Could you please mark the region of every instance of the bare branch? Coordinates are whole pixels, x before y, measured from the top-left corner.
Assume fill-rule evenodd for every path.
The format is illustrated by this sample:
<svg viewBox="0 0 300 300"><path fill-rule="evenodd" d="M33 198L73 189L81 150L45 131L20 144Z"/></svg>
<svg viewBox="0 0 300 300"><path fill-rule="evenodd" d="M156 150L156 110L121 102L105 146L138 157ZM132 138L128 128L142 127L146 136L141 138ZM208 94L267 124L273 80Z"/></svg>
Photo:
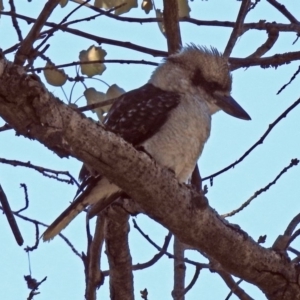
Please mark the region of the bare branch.
<svg viewBox="0 0 300 300"><path fill-rule="evenodd" d="M254 195L252 196L246 201L237 209L232 211L232 212L225 214L222 215L223 218L231 217L232 216L243 210L246 207L257 197L262 193L267 191L273 184L274 186L279 179L279 178L291 168L297 165L298 165L299 161L298 159L292 159L289 165L282 170L276 177L275 179L263 188L262 188L254 193Z"/></svg>
<svg viewBox="0 0 300 300"><path fill-rule="evenodd" d="M252 146L237 160L233 163L221 170L209 176L203 178L202 181L208 180L208 179L212 181L214 177L215 177L221 174L234 167L245 159L255 148L263 143L265 139L276 125L283 119L288 115L288 113L292 111L296 106L300 104L300 98L296 101L285 110L273 123L269 124L268 128L258 141Z"/></svg>
<svg viewBox="0 0 300 300"><path fill-rule="evenodd" d="M277 29L272 27L268 30L267 31L268 37L265 43L258 47L254 53L247 57L248 58L259 58L269 51L273 46L277 40L279 36L279 33Z"/></svg>
<svg viewBox="0 0 300 300"><path fill-rule="evenodd" d="M185 290L185 281L186 267L184 261L185 246L179 240L176 236L174 238L174 242L173 251L175 259L174 260L174 278L172 296L174 300L184 300Z"/></svg>
<svg viewBox="0 0 300 300"><path fill-rule="evenodd" d="M44 70L59 68L73 67L79 65L91 64L98 63L109 63L128 64L142 64L154 66L158 66L159 65L158 63L144 60L129 60L115 59L112 59L108 60L100 60L81 62L81 61L64 64L51 66L52 67L45 67L31 68L27 70L30 72L40 72Z"/></svg>
<svg viewBox="0 0 300 300"><path fill-rule="evenodd" d="M100 267L101 257L102 248L104 240L104 235L105 219L104 215L98 215L97 219L94 236L92 242L88 244L88 248L87 255L85 262L86 287L85 297L87 300L91 300L96 299L96 291L104 281L104 277L101 273Z"/></svg>
<svg viewBox="0 0 300 300"><path fill-rule="evenodd" d="M106 243L106 252L109 264L110 294L110 299L133 299L134 295L133 290L133 285L132 262L128 241L129 226L128 222L129 216L118 203L107 208L105 241Z"/></svg>
<svg viewBox="0 0 300 300"><path fill-rule="evenodd" d="M37 249L39 244L39 227L37 223L35 221L34 226L35 224L36 233L36 237L34 246L29 247L28 245L24 250L27 252L33 251Z"/></svg>
<svg viewBox="0 0 300 300"><path fill-rule="evenodd" d="M244 23L243 30L244 32L251 29L258 30L267 30L270 26L278 29L278 31L287 32L293 32L300 33L300 28L299 24L286 24L270 22L262 21L257 22ZM198 26L219 27L223 27L232 28L235 26L235 22L227 21L218 21L214 20L212 21L200 20L188 17L182 17L184 18L179 18L179 22L185 22L193 24ZM126 17L110 14L109 18L110 17L120 21L143 24L144 23L153 23L162 22L163 20L159 18L136 18ZM34 23L35 19L30 17L18 14L15 14L16 17L25 20L29 23ZM4 15L11 16L11 12L0 11L0 15ZM46 26L55 27L57 24L49 22L44 23ZM103 12L104 16L106 12L104 10L98 9Z"/></svg>
<svg viewBox="0 0 300 300"><path fill-rule="evenodd" d="M16 241L19 246L22 246L24 241L15 219L12 211L11 210L8 200L0 184L0 202L2 206L2 208L1 208L5 214L11 229Z"/></svg>
<svg viewBox="0 0 300 300"><path fill-rule="evenodd" d="M240 280L236 283L230 274L224 271L220 270L217 271L217 272L222 278L231 291L225 299L226 300L228 300L232 294L235 294L239 299L244 300L255 300L249 296L239 285L242 281L243 280Z"/></svg>
<svg viewBox="0 0 300 300"><path fill-rule="evenodd" d="M166 35L168 47L168 53L171 54L175 53L180 49L182 44L179 23L178 8L178 4L177 0L165 0L163 1L164 5L163 16L164 20L164 24L166 32Z"/></svg>
<svg viewBox="0 0 300 300"><path fill-rule="evenodd" d="M300 229L297 229L291 236L287 244L287 245L286 249L300 234Z"/></svg>
<svg viewBox="0 0 300 300"><path fill-rule="evenodd" d="M173 236L171 232L170 231L166 237L165 236L165 241L159 252L160 253L155 254L152 259L151 259L147 262L143 263L139 263L135 265L134 264L132 268L135 272L135 270L141 270L149 267L155 264L166 252L169 244L172 237Z"/></svg>
<svg viewBox="0 0 300 300"><path fill-rule="evenodd" d="M288 83L284 84L277 93L277 95L281 93L290 83L291 85L291 83L297 76L300 72L300 65L297 70L293 75Z"/></svg>
<svg viewBox="0 0 300 300"><path fill-rule="evenodd" d="M267 0L267 2L268 2L284 15L291 23L299 24L299 21L288 11L284 5L279 3L275 0Z"/></svg>
<svg viewBox="0 0 300 300"><path fill-rule="evenodd" d="M184 290L184 294L186 294L190 289L191 291L191 289L197 281L198 278L200 274L201 268L199 266L195 266L195 272L193 277L191 281Z"/></svg>
<svg viewBox="0 0 300 300"><path fill-rule="evenodd" d="M15 212L18 213L19 213L27 209L29 205L29 201L28 196L27 188L26 184L23 183L23 185L21 182L20 186L24 189L25 199L25 205L24 207L17 211Z"/></svg>
<svg viewBox="0 0 300 300"><path fill-rule="evenodd" d="M228 42L226 47L224 51L224 55L225 57L229 57L235 45L237 40L243 33L243 26L244 20L248 11L249 6L251 3L251 1L249 0L242 0L241 6L238 14L236 22Z"/></svg>
<svg viewBox="0 0 300 300"><path fill-rule="evenodd" d="M24 69L6 61L0 60L0 65L5 66L0 77L0 114L3 119L14 127L19 134L36 139L61 156L73 156L84 162L103 174L133 198L143 211L147 212L148 216L167 228L176 235L183 242L209 255L219 262L226 271L256 285L270 298L283 300L296 298L299 293L299 285L291 284L299 275L300 269L280 255L276 254L274 250L261 247L250 237L240 229L238 231L209 207L207 201L187 186L179 183L171 172L155 163L148 155L139 151L114 134L106 131L91 120L61 102L55 97L49 93L36 77L26 75ZM185 230L190 227L194 230Z"/></svg>
<svg viewBox="0 0 300 300"><path fill-rule="evenodd" d="M32 289L27 299L28 300L32 300L34 296L40 294L40 292L36 292L41 284L45 281L46 281L47 277L45 277L45 278L40 281L41 282L36 282L35 286ZM28 276L24 276L26 281L28 281Z"/></svg>
<svg viewBox="0 0 300 300"><path fill-rule="evenodd" d="M50 178L58 180L56 181L64 182L69 184L73 184L75 183L78 187L80 186L76 179L67 171L59 171L46 168L40 166L34 165L29 162L23 162L15 160L9 160L2 158L0 158L0 163L8 164L14 166L14 167L19 166L20 166L32 169L40 173L44 176ZM69 180L57 177L60 175L63 175L69 177ZM55 176L51 175L49 174L55 174Z"/></svg>
<svg viewBox="0 0 300 300"><path fill-rule="evenodd" d="M50 0L48 1L47 1L42 11L26 37L22 43L15 56L15 63L19 65L23 65L24 64L26 59L28 59L29 55L32 50L32 46L38 36L39 35L42 28L45 24L52 12L58 4L59 4L60 0ZM17 16L16 13L15 16Z"/></svg>
<svg viewBox="0 0 300 300"><path fill-rule="evenodd" d="M260 66L263 68L273 67L277 67L282 65L291 63L291 62L296 60L300 60L300 51L296 51L294 52L289 52L282 54L276 54L270 57L256 58L229 58L230 66L232 70L235 70L239 68L246 67L256 66Z"/></svg>
<svg viewBox="0 0 300 300"><path fill-rule="evenodd" d="M300 222L300 213L296 215L291 221L286 229L284 233L284 235L291 236L293 232Z"/></svg>
<svg viewBox="0 0 300 300"><path fill-rule="evenodd" d="M27 217L15 212L12 212L14 215L24 220L34 224L35 225L40 225L46 227L48 227L49 226L41 222ZM76 255L82 260L82 256L79 253L74 247L70 241L62 234L60 233L59 235L66 243L71 249L74 253ZM3 207L0 206L0 210L4 211L3 210Z"/></svg>
<svg viewBox="0 0 300 300"><path fill-rule="evenodd" d="M154 241L150 239L150 237L143 232L134 219L132 219L133 225L134 223L134 228L136 228L145 239L158 250L161 251L162 251L163 248L159 247ZM192 265L197 266L201 268L209 268L209 265L190 260L191 259L184 258L183 260L184 262ZM166 251L163 253L169 258L175 259L174 255ZM169 234L171 234L170 232Z"/></svg>
<svg viewBox="0 0 300 300"><path fill-rule="evenodd" d="M16 12L14 1L15 0L9 0L9 4L11 8L12 15L11 19L12 17L12 23L17 33L19 42L22 42L23 40L22 33L19 26L17 19L13 14L17 13Z"/></svg>

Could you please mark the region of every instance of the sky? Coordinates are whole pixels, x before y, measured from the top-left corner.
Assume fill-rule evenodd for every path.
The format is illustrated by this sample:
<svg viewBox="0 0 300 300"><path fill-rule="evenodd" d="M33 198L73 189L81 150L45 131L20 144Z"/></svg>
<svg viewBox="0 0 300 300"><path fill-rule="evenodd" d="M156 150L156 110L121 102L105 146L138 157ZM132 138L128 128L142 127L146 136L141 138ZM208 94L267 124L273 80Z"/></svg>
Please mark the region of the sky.
<svg viewBox="0 0 300 300"><path fill-rule="evenodd" d="M211 136L199 161L201 176L206 177L234 162L260 138L276 118L299 97L299 77L280 94L276 94L283 84L287 83L298 67L297 62L277 68L264 69L256 67L234 71L232 95L253 119L248 122L233 118L221 112L213 116ZM298 129L300 109L297 107L274 128L262 145L258 146L241 164L214 179L212 187L207 181L209 204L221 214L226 213L238 207L258 190L273 180L281 170L289 164L292 158L300 158L300 133ZM299 212L300 172L299 167L294 167L281 177L278 183L253 201L246 209L228 220L238 225L256 240L262 235L268 235L264 247L271 247L277 236L283 232L291 219ZM26 183L30 201L29 208L22 214L49 224L64 210L75 195L76 187L45 178L36 172L28 169L0 164L0 182L14 211L24 206L24 194L19 183ZM41 243L38 249L30 254L32 276L38 280L48 277L40 288L41 294L35 297L39 300L58 299L83 299L84 287L83 264L59 237L48 243ZM17 218L25 242L21 248L17 245L3 214L0 218L1 238L0 271L0 299L26 299L29 293L23 277L29 274L28 256L24 248L35 244L35 227ZM39 143L16 135L13 130L0 133L0 158L14 159L57 170L67 170L76 178L82 163L74 159L61 159ZM116 40L127 41L155 49L166 50L166 41L156 23L145 24L118 22L103 16L94 21L82 23L72 26L85 32ZM139 291L147 287L150 299L171 299L172 281L172 260L165 257L151 268L134 274L135 293L136 299L140 299ZM154 67L145 65L132 65L106 64L107 69L99 79L110 85L115 83L127 91L143 85L152 73ZM47 53L55 64L69 63L78 60L79 52L95 44L89 40L80 38L58 31L49 41L51 45ZM203 20L218 20L235 21L241 2L233 0L190 1L191 17ZM180 25L183 44L194 43L198 45L213 46L223 52L231 32L229 28L212 28L183 23ZM216 274L203 270L193 289L186 294L186 299L225 299L229 289ZM131 221L130 246L134 264L148 261L157 252L133 227ZM232 57L246 57L266 40L266 32L251 30L239 39L232 53ZM79 252L86 251L85 216L82 214L63 231ZM287 23L286 19L265 1L260 1L255 9L247 15L246 22L255 22L263 20ZM108 59L142 59L158 62L162 59L127 49L103 44ZM135 218L140 227L158 244L162 246L167 230L142 214ZM0 47L6 50L18 41L8 16L0 16ZM274 47L266 56L289 51L299 51L299 42L292 45L297 36L293 33L281 33ZM36 0L31 2L23 1L15 6L18 13L37 18L45 2ZM70 2L65 8L58 7L48 21L58 22L76 5ZM266 299L256 287L243 282L241 286L255 299ZM99 80L90 79L85 81L85 85L106 93L107 85ZM300 1L286 0L284 5L300 19ZM137 7L124 16L130 17L154 17L154 11L147 15ZM185 256L205 264L206 260L197 252L189 250ZM66 100L61 89L46 84L48 90L61 99ZM77 83L73 92L72 101L82 96L84 86ZM108 299L108 279L98 293L100 299ZM70 19L76 19L91 15L91 10L81 9ZM193 276L194 267L187 266L187 285ZM20 23L24 36L30 27L24 22ZM71 83L67 83L64 87L66 94L70 95ZM74 77L74 68L67 68L66 72ZM107 264L103 253L102 269L107 269ZM44 66L45 62L38 60L36 66ZM85 105L83 97L77 105ZM5 10L9 10L9 5L4 3ZM163 8L159 1L156 8ZM13 53L6 58L13 60ZM96 118L95 114L89 113L90 117ZM300 246L295 240L294 247ZM5 123L0 119L0 127Z"/></svg>

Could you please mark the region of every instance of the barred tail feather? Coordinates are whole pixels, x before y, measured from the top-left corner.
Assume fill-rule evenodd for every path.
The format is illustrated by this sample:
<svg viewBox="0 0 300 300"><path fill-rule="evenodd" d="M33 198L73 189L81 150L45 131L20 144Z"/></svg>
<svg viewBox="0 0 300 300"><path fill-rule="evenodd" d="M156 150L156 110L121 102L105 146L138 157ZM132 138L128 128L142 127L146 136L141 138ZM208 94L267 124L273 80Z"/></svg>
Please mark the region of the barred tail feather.
<svg viewBox="0 0 300 300"><path fill-rule="evenodd" d="M74 218L88 206L97 203L97 206L103 209L110 204L120 195L121 191L119 187L114 184L109 182L107 178L103 177L92 187L90 189L89 187L72 202L70 206L49 226L43 235L43 240L48 241L52 239L64 229Z"/></svg>

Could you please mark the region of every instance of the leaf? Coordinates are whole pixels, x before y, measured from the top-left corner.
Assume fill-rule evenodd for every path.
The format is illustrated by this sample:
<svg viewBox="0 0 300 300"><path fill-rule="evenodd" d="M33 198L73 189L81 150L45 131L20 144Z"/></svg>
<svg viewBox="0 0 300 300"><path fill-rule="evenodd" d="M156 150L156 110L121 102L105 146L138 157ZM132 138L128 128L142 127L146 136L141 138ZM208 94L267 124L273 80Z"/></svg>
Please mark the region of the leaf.
<svg viewBox="0 0 300 300"><path fill-rule="evenodd" d="M189 13L190 13L191 10L188 4L188 1L186 0L177 0L178 3L179 17L190 17Z"/></svg>
<svg viewBox="0 0 300 300"><path fill-rule="evenodd" d="M94 6L108 10L118 6L122 5L122 6L114 10L114 12L116 15L120 15L126 13L132 9L130 8L138 7L137 0L95 0Z"/></svg>
<svg viewBox="0 0 300 300"><path fill-rule="evenodd" d="M69 0L60 0L60 5L62 8L66 6Z"/></svg>
<svg viewBox="0 0 300 300"><path fill-rule="evenodd" d="M125 93L125 90L121 88L118 85L114 84L110 86L105 94L102 92L97 91L93 88L89 88L85 90L84 95L87 101L88 106L89 105L105 101L111 99L116 98ZM97 113L98 118L102 123L104 116L104 114L108 112L112 104L111 104L93 109L92 111Z"/></svg>
<svg viewBox="0 0 300 300"><path fill-rule="evenodd" d="M84 91L84 95L86 99L88 105L89 105L101 102L106 100L106 96L104 93L96 91L95 88L89 88ZM97 113L98 119L101 121L103 121L103 115L105 112L102 107L101 107L91 110L95 113Z"/></svg>
<svg viewBox="0 0 300 300"><path fill-rule="evenodd" d="M158 25L160 30L165 37L165 29L164 22L158 22ZM156 13L156 17L158 18L162 18L163 20L163 14L160 9L156 9L155 11Z"/></svg>
<svg viewBox="0 0 300 300"><path fill-rule="evenodd" d="M141 6L142 10L144 10L146 14L150 14L149 13L153 8L152 0L143 0Z"/></svg>
<svg viewBox="0 0 300 300"><path fill-rule="evenodd" d="M100 47L98 47L92 46L87 49L89 50L82 50L79 55L79 58L81 62L91 62L95 61L104 60L105 55L106 56L107 52ZM89 77L91 77L95 75L100 75L105 71L106 67L103 63L91 63L89 64L82 64L81 67L81 72Z"/></svg>
<svg viewBox="0 0 300 300"><path fill-rule="evenodd" d="M51 85L56 86L60 86L64 85L67 80L67 77L64 71L65 70L60 70L55 67L55 65L49 62L47 62L45 68L46 68L43 72L47 82Z"/></svg>
<svg viewBox="0 0 300 300"><path fill-rule="evenodd" d="M116 98L125 93L125 90L121 88L116 84L114 84L110 86L107 91L106 96L107 100L109 99Z"/></svg>

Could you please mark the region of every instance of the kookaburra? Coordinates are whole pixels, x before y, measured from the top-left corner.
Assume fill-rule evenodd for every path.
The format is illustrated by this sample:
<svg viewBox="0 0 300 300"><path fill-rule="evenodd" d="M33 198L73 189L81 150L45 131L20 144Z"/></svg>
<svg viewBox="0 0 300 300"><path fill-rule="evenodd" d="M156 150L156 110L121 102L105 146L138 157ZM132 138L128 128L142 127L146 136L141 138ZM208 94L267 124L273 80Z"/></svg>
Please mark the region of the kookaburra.
<svg viewBox="0 0 300 300"><path fill-rule="evenodd" d="M232 80L227 58L213 48L198 47L193 44L182 49L179 53L169 56L156 69L148 82L144 86L126 93L117 98L105 118L104 125L107 130L114 132L133 145L144 150L161 165L174 171L175 175L180 182L187 182L191 176L205 143L210 135L211 123L211 116L220 109L235 117L246 120L250 120L249 116L235 100L230 96ZM98 206L102 208L109 204L121 194L121 189L116 185L100 174L95 179L92 186L88 186L84 192L76 198L72 204L50 225L43 235L44 240L50 240L63 229L82 211L88 206Z"/></svg>

